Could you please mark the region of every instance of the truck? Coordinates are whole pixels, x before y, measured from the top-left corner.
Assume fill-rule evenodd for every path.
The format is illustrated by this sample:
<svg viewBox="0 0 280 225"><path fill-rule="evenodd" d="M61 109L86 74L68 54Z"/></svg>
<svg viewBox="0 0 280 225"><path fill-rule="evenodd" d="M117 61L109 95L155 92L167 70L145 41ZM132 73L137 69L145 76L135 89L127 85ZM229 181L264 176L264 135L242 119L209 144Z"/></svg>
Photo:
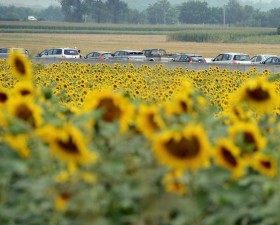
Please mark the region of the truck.
<svg viewBox="0 0 280 225"><path fill-rule="evenodd" d="M146 57L146 60L149 61L162 61L167 62L171 61L171 58L172 54L167 54L166 50L162 49L152 48L148 49L146 49L142 50L142 51Z"/></svg>

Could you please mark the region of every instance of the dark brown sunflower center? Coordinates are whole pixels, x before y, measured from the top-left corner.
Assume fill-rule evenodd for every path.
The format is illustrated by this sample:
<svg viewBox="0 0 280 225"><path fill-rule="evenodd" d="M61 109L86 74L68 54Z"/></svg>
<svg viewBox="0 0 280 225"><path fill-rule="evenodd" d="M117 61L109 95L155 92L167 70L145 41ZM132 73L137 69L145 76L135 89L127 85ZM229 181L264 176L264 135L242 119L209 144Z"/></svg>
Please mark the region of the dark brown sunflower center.
<svg viewBox="0 0 280 225"><path fill-rule="evenodd" d="M167 149L168 153L175 157L180 159L184 159L193 158L199 154L200 150L200 145L199 141L195 136L188 138L183 137L180 141L176 141L173 139L169 140L165 145L166 149Z"/></svg>
<svg viewBox="0 0 280 225"><path fill-rule="evenodd" d="M262 160L260 163L261 163L261 165L267 169L271 169L272 165L271 166L271 162Z"/></svg>
<svg viewBox="0 0 280 225"><path fill-rule="evenodd" d="M15 113L17 118L18 118L25 121L26 122L30 123L34 128L35 124L35 123L32 111L30 109L27 105L23 104L21 104L17 106L16 113Z"/></svg>
<svg viewBox="0 0 280 225"><path fill-rule="evenodd" d="M21 91L20 89L20 94L23 96L30 95L31 93L31 91L26 89L22 89Z"/></svg>
<svg viewBox="0 0 280 225"><path fill-rule="evenodd" d="M256 152L258 150L257 147L255 139L253 134L252 134L248 132L244 132L243 138L244 136L244 142L250 146L251 147L251 151Z"/></svg>
<svg viewBox="0 0 280 225"><path fill-rule="evenodd" d="M183 112L187 112L188 110L188 106L186 102L184 101L180 101L180 106L183 111Z"/></svg>
<svg viewBox="0 0 280 225"><path fill-rule="evenodd" d="M73 154L79 154L79 149L76 144L75 142L74 144L72 137L68 137L70 138L66 141L62 140L57 140L57 143L59 147L68 153Z"/></svg>
<svg viewBox="0 0 280 225"><path fill-rule="evenodd" d="M26 70L25 66L23 62L20 58L16 58L15 63L16 70L21 74L24 75L26 74Z"/></svg>
<svg viewBox="0 0 280 225"><path fill-rule="evenodd" d="M70 199L70 194L68 192L64 192L60 194L61 199L65 200L66 201Z"/></svg>
<svg viewBox="0 0 280 225"><path fill-rule="evenodd" d="M103 120L105 120L107 122L112 122L120 118L121 114L121 110L115 105L112 99L108 98L103 98L99 103L98 108L104 109L105 111L103 115Z"/></svg>
<svg viewBox="0 0 280 225"><path fill-rule="evenodd" d="M247 89L246 91L248 96L252 99L256 101L264 101L270 98L270 96L268 92L263 90L261 87L258 87L252 90Z"/></svg>
<svg viewBox="0 0 280 225"><path fill-rule="evenodd" d="M148 116L148 120L150 127L154 130L158 130L160 128L156 122L155 121L155 115L152 113L151 112Z"/></svg>
<svg viewBox="0 0 280 225"><path fill-rule="evenodd" d="M1 103L5 103L8 99L8 97L6 93L2 92L0 92L0 101Z"/></svg>
<svg viewBox="0 0 280 225"><path fill-rule="evenodd" d="M223 147L221 149L222 156L226 162L232 166L232 167L236 167L238 164L238 163L236 159L233 155L227 148Z"/></svg>

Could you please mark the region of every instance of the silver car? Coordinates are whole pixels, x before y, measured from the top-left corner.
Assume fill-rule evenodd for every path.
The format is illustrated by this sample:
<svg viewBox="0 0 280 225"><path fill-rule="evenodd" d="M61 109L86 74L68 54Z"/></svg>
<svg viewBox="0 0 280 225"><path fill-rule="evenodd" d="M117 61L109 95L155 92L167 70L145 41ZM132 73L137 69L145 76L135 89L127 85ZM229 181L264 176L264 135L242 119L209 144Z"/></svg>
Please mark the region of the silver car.
<svg viewBox="0 0 280 225"><path fill-rule="evenodd" d="M80 53L78 49L74 48L51 48L42 55L41 58L73 58L80 58Z"/></svg>
<svg viewBox="0 0 280 225"><path fill-rule="evenodd" d="M146 57L142 51L134 50L119 50L112 54L113 58L112 56L111 60L122 61L142 61L140 62L146 61Z"/></svg>
<svg viewBox="0 0 280 225"><path fill-rule="evenodd" d="M250 58L248 54L238 53L222 53L212 59L210 63L225 64L251 64Z"/></svg>
<svg viewBox="0 0 280 225"><path fill-rule="evenodd" d="M29 57L29 53L28 50L27 50L23 48L0 48L0 58L8 58L9 56L10 51L18 51L22 52L25 56Z"/></svg>
<svg viewBox="0 0 280 225"><path fill-rule="evenodd" d="M264 62L264 61L270 57L274 57L277 55L263 54L259 54L254 56L251 58L252 65L253 64L260 64Z"/></svg>

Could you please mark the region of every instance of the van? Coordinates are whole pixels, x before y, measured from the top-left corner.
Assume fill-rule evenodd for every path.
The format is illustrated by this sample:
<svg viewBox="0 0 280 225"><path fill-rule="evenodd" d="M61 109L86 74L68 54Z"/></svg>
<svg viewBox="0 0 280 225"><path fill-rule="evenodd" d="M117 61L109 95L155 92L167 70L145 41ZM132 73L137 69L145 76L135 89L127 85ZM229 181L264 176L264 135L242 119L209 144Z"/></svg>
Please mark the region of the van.
<svg viewBox="0 0 280 225"><path fill-rule="evenodd" d="M41 58L63 58L67 59L76 58L80 58L80 54L78 50L79 49L73 48L51 48L42 55Z"/></svg>

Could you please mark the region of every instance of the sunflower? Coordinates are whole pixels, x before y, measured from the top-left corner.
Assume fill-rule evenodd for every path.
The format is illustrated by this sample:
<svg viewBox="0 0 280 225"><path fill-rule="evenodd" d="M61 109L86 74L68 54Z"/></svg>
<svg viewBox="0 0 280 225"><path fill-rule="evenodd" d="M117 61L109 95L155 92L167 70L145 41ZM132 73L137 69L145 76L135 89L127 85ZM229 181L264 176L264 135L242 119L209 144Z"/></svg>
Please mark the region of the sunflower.
<svg viewBox="0 0 280 225"><path fill-rule="evenodd" d="M57 211L62 213L66 211L68 207L71 195L69 194L71 193L69 193L65 191L66 192L62 192L57 195L55 199L55 208Z"/></svg>
<svg viewBox="0 0 280 225"><path fill-rule="evenodd" d="M10 95L8 90L4 88L0 88L0 108L3 104L4 105L8 102L9 98L9 94Z"/></svg>
<svg viewBox="0 0 280 225"><path fill-rule="evenodd" d="M255 153L260 152L265 147L266 143L266 138L262 136L259 129L257 124L254 122L237 122L229 128L229 132L231 137L233 141L241 150L241 154L244 155L251 155Z"/></svg>
<svg viewBox="0 0 280 225"><path fill-rule="evenodd" d="M185 195L186 193L186 186L182 180L184 173L184 171L180 170L174 170L168 173L163 177L163 181L162 181L166 191L168 192L175 193L181 196Z"/></svg>
<svg viewBox="0 0 280 225"><path fill-rule="evenodd" d="M277 174L277 163L276 159L268 155L260 154L256 154L253 159L251 164L252 168L261 173L262 175L270 177L275 177Z"/></svg>
<svg viewBox="0 0 280 225"><path fill-rule="evenodd" d="M222 138L220 139L219 139L217 144L215 148L215 152L214 159L215 161L218 165L231 171L233 179L237 179L241 177L245 174L245 166L244 162L240 156L240 149L236 146L234 144L230 139Z"/></svg>
<svg viewBox="0 0 280 225"><path fill-rule="evenodd" d="M28 145L28 137L26 134L12 135L9 134L4 137L4 139L9 146L13 149L17 151L18 153L22 158L26 158L30 157L31 153L31 151Z"/></svg>
<svg viewBox="0 0 280 225"><path fill-rule="evenodd" d="M145 105L141 105L138 113L137 116L136 122L139 129L141 131L148 137L152 136L154 134L159 131L165 126L163 120L160 115L159 113L159 109L154 105L150 106Z"/></svg>
<svg viewBox="0 0 280 225"><path fill-rule="evenodd" d="M28 81L22 81L18 83L17 83L15 87L13 89L13 94L17 95L15 96L29 97L34 98L35 94L35 88L32 82Z"/></svg>
<svg viewBox="0 0 280 225"><path fill-rule="evenodd" d="M276 91L276 85L273 83L269 82L266 78L267 77L259 77L250 80L244 83L243 85L237 93L237 97L238 101L247 103L249 107L253 109L260 113L271 112L272 112L275 107L279 105L279 98Z"/></svg>
<svg viewBox="0 0 280 225"><path fill-rule="evenodd" d="M184 130L180 131L176 131L168 130L156 135L152 138L153 144L153 150L156 156L160 162L171 168L176 169L180 169L187 170L185 169L195 170L201 167L207 166L209 165L210 147L206 133L204 132L204 128L200 125L188 125Z"/></svg>
<svg viewBox="0 0 280 225"><path fill-rule="evenodd" d="M20 80L31 80L32 78L32 66L30 62L27 57L22 54L22 52L16 50L12 50L10 53L9 60L8 58L12 71L12 73L17 76Z"/></svg>
<svg viewBox="0 0 280 225"><path fill-rule="evenodd" d="M97 159L97 155L93 152L89 151L87 144L83 137L82 133L76 128L68 125L62 128L58 128L51 126L47 126L38 131L39 136L49 143L51 150L52 155L58 159L67 163L82 164L94 163Z"/></svg>
<svg viewBox="0 0 280 225"><path fill-rule="evenodd" d="M87 99L84 105L85 111L100 110L102 110L103 114L102 115L102 120L108 123L119 122L121 131L125 131L127 130L129 125L133 122L134 114L134 106L123 96L119 93L115 93L107 89L99 91L97 91L93 92Z"/></svg>
<svg viewBox="0 0 280 225"><path fill-rule="evenodd" d="M31 101L26 101L26 99L22 97L17 97L19 98L14 98L10 100L9 101L7 107L10 118L15 118L20 120L28 124L33 128L36 128L42 124L41 109L40 107L36 105Z"/></svg>

